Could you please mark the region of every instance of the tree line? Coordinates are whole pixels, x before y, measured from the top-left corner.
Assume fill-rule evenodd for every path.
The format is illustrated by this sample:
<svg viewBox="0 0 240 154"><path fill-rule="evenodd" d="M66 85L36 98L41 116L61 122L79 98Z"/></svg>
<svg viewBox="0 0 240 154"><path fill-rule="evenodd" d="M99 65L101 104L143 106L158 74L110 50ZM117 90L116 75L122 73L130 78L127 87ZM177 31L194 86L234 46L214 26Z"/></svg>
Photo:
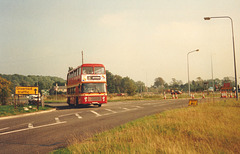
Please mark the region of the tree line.
<svg viewBox="0 0 240 154"><path fill-rule="evenodd" d="M194 92L202 92L206 90L208 90L209 87L213 87L215 91L219 91L224 84L225 83L230 83L230 87L234 87L234 80L229 77L224 77L222 80L218 78L215 78L213 81L212 79L204 80L200 77L197 77L196 80L194 80L190 81L190 90ZM155 79L154 84L151 88L156 90L154 91L161 92L166 91L166 89L180 90L183 91L187 92L188 90L188 83L184 83L180 80L178 80L174 78L172 78L172 80L169 84L164 81L162 77L159 77Z"/></svg>
<svg viewBox="0 0 240 154"><path fill-rule="evenodd" d="M107 87L108 93L126 93L131 96L137 93L137 92L141 92L146 91L146 88L144 83L140 81L135 82L134 80L128 77L122 77L118 75L114 75L109 71L107 69L106 73L107 79Z"/></svg>
<svg viewBox="0 0 240 154"><path fill-rule="evenodd" d="M146 87L145 83L141 81L136 82L132 79L128 77L123 77L119 75L115 75L111 73L108 69L106 72L107 78L107 87L108 93L126 93L131 96L137 93L148 92L158 93L162 93L171 90L178 90L188 92L188 83L184 83L180 80L175 79L177 78L172 78L172 81L170 83L166 83L162 77L155 78L154 83L151 87ZM1 102L5 104L5 98L9 97L12 93L13 95L16 86L39 86L39 91L43 90L50 89L50 94L55 94L56 91L52 88L56 85L57 82L58 86L63 86L66 84L66 80L58 77L44 76L30 75L26 76L17 74L11 75L0 74L0 92ZM207 90L208 88L213 86L213 82L211 79L207 80L203 80L200 76L195 80L191 80L191 92L197 92ZM231 86L234 87L234 80L228 77L224 77L221 81L219 78L214 79L214 91L218 90L222 87L224 83L230 83Z"/></svg>
<svg viewBox="0 0 240 154"><path fill-rule="evenodd" d="M0 77L6 79L6 80L11 82L11 84L10 88L12 93L14 93L15 87L18 86L38 86L40 91L44 89L49 89L54 88L52 87L56 85L57 82L58 86L64 86L66 82L64 79L57 77L46 76L30 75L26 76L17 74L9 75L4 74L0 74Z"/></svg>

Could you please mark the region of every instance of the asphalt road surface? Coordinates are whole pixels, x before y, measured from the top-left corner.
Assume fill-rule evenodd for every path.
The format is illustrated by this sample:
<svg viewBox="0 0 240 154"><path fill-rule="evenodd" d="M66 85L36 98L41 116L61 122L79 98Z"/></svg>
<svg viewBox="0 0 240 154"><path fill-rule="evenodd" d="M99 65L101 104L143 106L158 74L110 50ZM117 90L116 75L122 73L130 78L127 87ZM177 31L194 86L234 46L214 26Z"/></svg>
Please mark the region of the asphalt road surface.
<svg viewBox="0 0 240 154"><path fill-rule="evenodd" d="M28 116L23 116L6 119L0 119L0 154L25 153L23 154L32 153L46 153L56 149L66 147L70 143L72 139L77 138L81 140L87 138L96 133L104 131L136 119L149 115L177 108L188 107L188 100L178 100L137 101L119 102L109 102L101 107L99 108L92 107L78 108L69 108L66 103L57 106L57 110L50 112L40 114L36 114Z"/></svg>

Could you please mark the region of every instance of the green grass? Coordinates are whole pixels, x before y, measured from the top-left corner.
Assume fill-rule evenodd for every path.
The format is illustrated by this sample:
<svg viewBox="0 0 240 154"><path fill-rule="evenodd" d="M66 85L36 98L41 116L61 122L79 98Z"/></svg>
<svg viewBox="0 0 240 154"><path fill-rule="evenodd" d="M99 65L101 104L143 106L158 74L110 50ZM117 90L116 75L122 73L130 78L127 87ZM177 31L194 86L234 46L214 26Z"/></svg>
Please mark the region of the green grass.
<svg viewBox="0 0 240 154"><path fill-rule="evenodd" d="M2 105L4 106L0 106L0 117L15 115L27 113L36 112L45 110L52 109L49 107L45 107L39 106L39 110L37 110L37 106L35 105L31 105L27 106L27 105L22 106L21 104L21 106L17 106L16 109L15 109L13 105ZM32 106L32 109L30 109L27 111L24 110L24 107L30 107L28 106Z"/></svg>
<svg viewBox="0 0 240 154"><path fill-rule="evenodd" d="M226 101L202 103L195 107L191 107L168 111L150 116L145 117L118 127L114 129L100 133L84 141L78 141L78 137L69 140L70 144L67 148L58 150L51 153L240 153L240 103L232 99Z"/></svg>

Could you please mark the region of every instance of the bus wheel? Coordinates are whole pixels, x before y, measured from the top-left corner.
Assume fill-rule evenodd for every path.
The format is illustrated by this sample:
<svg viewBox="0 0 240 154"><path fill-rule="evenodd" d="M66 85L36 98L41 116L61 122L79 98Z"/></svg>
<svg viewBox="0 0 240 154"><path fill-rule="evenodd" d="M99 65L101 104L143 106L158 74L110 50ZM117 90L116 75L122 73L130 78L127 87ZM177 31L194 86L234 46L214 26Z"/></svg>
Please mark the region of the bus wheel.
<svg viewBox="0 0 240 154"><path fill-rule="evenodd" d="M75 106L75 108L79 107L78 101L78 97L76 97Z"/></svg>
<svg viewBox="0 0 240 154"><path fill-rule="evenodd" d="M74 107L74 104L69 104L69 107L72 107L70 108Z"/></svg>
<svg viewBox="0 0 240 154"><path fill-rule="evenodd" d="M101 107L102 104L98 104L98 107Z"/></svg>

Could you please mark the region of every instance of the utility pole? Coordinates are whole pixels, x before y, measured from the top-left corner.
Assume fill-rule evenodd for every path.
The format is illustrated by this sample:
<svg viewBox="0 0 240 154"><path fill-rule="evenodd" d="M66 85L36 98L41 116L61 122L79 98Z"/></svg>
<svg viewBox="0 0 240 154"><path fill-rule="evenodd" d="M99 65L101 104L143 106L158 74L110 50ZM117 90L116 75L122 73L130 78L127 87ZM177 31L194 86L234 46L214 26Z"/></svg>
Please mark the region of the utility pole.
<svg viewBox="0 0 240 154"><path fill-rule="evenodd" d="M84 63L83 58L84 60L83 55L83 51L81 52L82 54L82 65Z"/></svg>

